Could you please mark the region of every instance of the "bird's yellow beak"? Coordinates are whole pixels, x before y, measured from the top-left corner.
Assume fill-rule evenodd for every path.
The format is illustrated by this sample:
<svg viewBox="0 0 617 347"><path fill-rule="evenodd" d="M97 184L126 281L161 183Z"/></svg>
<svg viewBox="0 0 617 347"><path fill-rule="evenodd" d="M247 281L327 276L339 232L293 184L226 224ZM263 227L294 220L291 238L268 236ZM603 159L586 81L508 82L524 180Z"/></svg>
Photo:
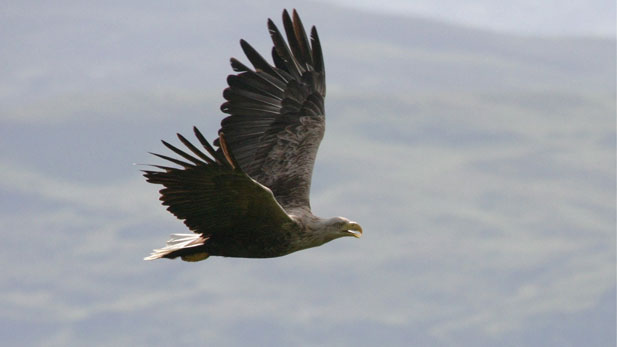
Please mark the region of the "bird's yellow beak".
<svg viewBox="0 0 617 347"><path fill-rule="evenodd" d="M360 238L362 235L362 231L363 233L362 227L358 224L354 222L350 222L352 223L349 223L347 230L351 235L357 238Z"/></svg>

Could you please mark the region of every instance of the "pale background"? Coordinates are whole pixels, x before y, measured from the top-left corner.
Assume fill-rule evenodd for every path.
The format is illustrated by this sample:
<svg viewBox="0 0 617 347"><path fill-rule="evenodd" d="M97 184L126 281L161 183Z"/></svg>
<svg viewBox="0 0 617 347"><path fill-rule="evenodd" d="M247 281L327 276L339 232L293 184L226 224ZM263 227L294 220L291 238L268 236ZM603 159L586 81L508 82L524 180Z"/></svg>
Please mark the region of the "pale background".
<svg viewBox="0 0 617 347"><path fill-rule="evenodd" d="M328 346L420 345L424 346L615 346L615 1L351 1L277 1L257 2L67 1L4 1L0 6L0 262L0 342L15 346L323 345ZM324 48L328 82L327 132L318 156L312 192L313 211L322 216L344 215L364 225L363 239L344 239L282 258L263 260L214 258L195 264L173 261L142 261L152 248L162 246L170 233L185 232L185 227L159 205L157 187L146 183L133 163L158 163L147 151L165 151L159 139L174 140L176 131L189 135L194 124L213 140L223 113L219 111L230 55L244 59L237 40L244 37L267 56L270 46L265 20L271 16L278 24L283 7L298 9L306 26L317 24Z"/></svg>

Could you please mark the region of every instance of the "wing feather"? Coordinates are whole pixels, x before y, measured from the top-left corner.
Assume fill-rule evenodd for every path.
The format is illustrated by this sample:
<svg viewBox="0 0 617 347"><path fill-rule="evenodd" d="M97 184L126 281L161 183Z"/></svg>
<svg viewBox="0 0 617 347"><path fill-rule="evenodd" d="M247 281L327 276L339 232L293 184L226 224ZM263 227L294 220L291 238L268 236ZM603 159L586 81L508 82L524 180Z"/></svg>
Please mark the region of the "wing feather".
<svg viewBox="0 0 617 347"><path fill-rule="evenodd" d="M207 163L213 163L216 161L214 161L198 149L183 136L182 135L178 133L177 136L181 142L195 154Z"/></svg>
<svg viewBox="0 0 617 347"><path fill-rule="evenodd" d="M305 30L300 18L295 10L293 12L293 22L291 19L287 11L284 9L283 16L283 21L289 44L294 56L302 58L298 60L307 63L299 66L305 71L309 69L313 66L311 51L306 34Z"/></svg>
<svg viewBox="0 0 617 347"><path fill-rule="evenodd" d="M283 69L291 75L294 80L300 79L302 72L296 62L296 60L292 54L289 48L278 29L271 19L268 19L268 26L270 33L271 38L274 44L274 49L277 54L276 55L281 59L275 60L275 66L279 68Z"/></svg>
<svg viewBox="0 0 617 347"><path fill-rule="evenodd" d="M271 66L252 46L242 39L240 42L242 48L245 54L254 67L258 71L262 71L268 74L274 75L276 76L285 82L289 81L291 77L287 74L282 71Z"/></svg>
<svg viewBox="0 0 617 347"><path fill-rule="evenodd" d="M324 100L325 96L325 73L321 48L315 27L311 29L310 44L299 16L294 9L292 17L286 10L282 13L285 38L271 19L266 23L273 43L272 55L273 65L269 63L245 40L239 42L254 70L234 58L230 59L232 67L238 74L228 76L228 87L223 94L226 100L220 110L231 115L222 120L220 131L224 133L229 147L241 169L254 179L271 189L278 202L286 209L298 207L310 208L309 195L312 171L316 154L325 130ZM213 143L222 152L220 140Z"/></svg>
<svg viewBox="0 0 617 347"><path fill-rule="evenodd" d="M321 45L317 31L314 25L311 30L312 57L314 64L314 69L316 74L310 77L316 78L314 81L316 90L325 97L326 93L325 76L325 72L323 55Z"/></svg>
<svg viewBox="0 0 617 347"><path fill-rule="evenodd" d="M194 164L190 164L161 154L153 154L182 167L180 168L152 165L162 171L150 170L143 170L147 182L163 185L160 199L170 212L183 221L192 231L207 236L209 244L223 240L228 241L234 237L228 234L239 230L244 233L243 238L250 237L251 230L258 232L265 226L279 226L292 221L274 198L270 190L249 177L239 167L225 140L225 134L219 134L223 152L215 152L195 127L195 134L199 141L208 144L203 147L215 159L209 158L181 135L178 136L191 152L196 153L195 157L166 142L166 147ZM247 225L253 227L247 231Z"/></svg>

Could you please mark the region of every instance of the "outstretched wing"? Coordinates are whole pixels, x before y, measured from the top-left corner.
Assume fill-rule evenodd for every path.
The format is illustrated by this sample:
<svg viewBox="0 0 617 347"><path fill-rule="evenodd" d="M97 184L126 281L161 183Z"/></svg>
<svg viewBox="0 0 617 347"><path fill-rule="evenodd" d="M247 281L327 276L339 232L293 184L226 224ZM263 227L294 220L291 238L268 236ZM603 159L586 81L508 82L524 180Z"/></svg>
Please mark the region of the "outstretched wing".
<svg viewBox="0 0 617 347"><path fill-rule="evenodd" d="M271 19L267 22L274 46L272 52L274 66L271 65L244 40L240 41L243 51L254 67L254 71L232 57L231 65L238 74L228 76L229 87L222 93L227 101L221 107L222 111L231 115L221 121L221 129L240 167L251 177L271 189L278 202L286 209L297 207L310 207L309 196L312 172L317 151L325 130L324 98L326 93L324 64L321 47L316 29L312 26L310 44L298 14L294 9L293 20L285 9L283 13L283 22L289 46Z"/></svg>
<svg viewBox="0 0 617 347"><path fill-rule="evenodd" d="M227 148L224 135L220 134L222 153L217 153L198 130L194 128L195 135L206 150L213 158L209 157L178 133L178 138L194 155L187 153L164 141L162 144L186 160L180 160L163 155L152 153L181 167L154 166L162 171L145 170L144 175L148 182L163 185L160 199L170 212L183 221L192 231L213 240L230 239L229 232L241 232L246 237L250 237L250 233L265 229L277 230L282 225L291 221L291 219L273 197L272 192L246 175L240 168Z"/></svg>

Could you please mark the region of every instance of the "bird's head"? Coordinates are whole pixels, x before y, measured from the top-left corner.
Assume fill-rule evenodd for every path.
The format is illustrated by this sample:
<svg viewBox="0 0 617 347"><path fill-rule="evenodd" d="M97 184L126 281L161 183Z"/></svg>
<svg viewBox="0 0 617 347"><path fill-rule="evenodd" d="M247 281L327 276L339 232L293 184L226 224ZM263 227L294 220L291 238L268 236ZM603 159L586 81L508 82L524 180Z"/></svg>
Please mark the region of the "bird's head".
<svg viewBox="0 0 617 347"><path fill-rule="evenodd" d="M351 221L346 218L342 217L335 217L327 220L327 228L329 232L333 233L336 237L351 236L358 238L362 237L362 227L358 223Z"/></svg>
<svg viewBox="0 0 617 347"><path fill-rule="evenodd" d="M357 238L361 237L362 233L362 229L360 225L343 217L335 217L327 219L318 218L313 216L313 218L309 218L301 223L305 225L305 231L299 234L300 238L297 243L296 250L319 246L332 240L346 236L353 236Z"/></svg>

